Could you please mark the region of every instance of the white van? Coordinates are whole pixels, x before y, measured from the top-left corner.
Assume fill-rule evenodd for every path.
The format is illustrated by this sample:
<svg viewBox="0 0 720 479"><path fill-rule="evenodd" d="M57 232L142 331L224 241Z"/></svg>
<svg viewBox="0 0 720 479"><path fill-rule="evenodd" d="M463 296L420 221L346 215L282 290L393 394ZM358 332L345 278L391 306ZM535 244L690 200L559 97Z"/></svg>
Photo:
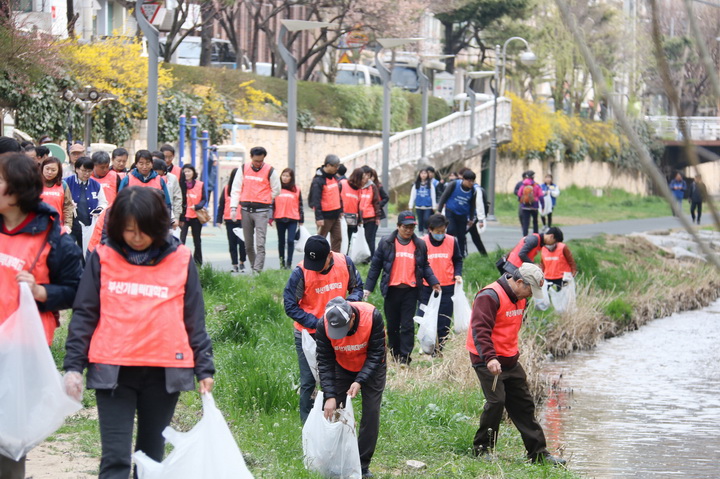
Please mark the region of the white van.
<svg viewBox="0 0 720 479"><path fill-rule="evenodd" d="M196 36L188 36L182 41L173 54L171 59L171 63L183 65L196 66L200 66L201 42L201 38ZM229 41L216 38L211 39L211 66L218 67L235 69L237 66L237 57L233 47ZM160 39L160 44L161 56L165 46L165 39Z"/></svg>
<svg viewBox="0 0 720 479"><path fill-rule="evenodd" d="M337 65L337 74L335 80L335 84L356 85L370 86L383 85L378 71L376 68L360 64L341 63Z"/></svg>

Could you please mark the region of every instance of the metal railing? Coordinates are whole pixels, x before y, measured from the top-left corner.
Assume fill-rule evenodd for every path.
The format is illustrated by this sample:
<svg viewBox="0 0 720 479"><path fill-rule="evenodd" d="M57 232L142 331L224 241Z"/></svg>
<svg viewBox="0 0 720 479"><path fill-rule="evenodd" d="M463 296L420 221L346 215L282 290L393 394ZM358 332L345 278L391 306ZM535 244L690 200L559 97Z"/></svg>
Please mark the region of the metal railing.
<svg viewBox="0 0 720 479"><path fill-rule="evenodd" d="M470 110L462 112L457 112L427 125L427 156L430 157L450 147L468 142L470 135ZM390 155L389 166L390 170L408 165L417 164L421 159L422 128L417 128L398 133L390 137ZM380 172L382 161L382 142L381 142L342 158L341 162L348 168L348 172L352 172L355 168L368 165ZM479 137L492 131L493 123L493 102L489 101L475 107L475 136ZM504 97L498 98L497 127L511 126L511 100Z"/></svg>
<svg viewBox="0 0 720 479"><path fill-rule="evenodd" d="M674 140L681 141L683 138L679 125L679 121L684 121L690 133L690 140L720 140L720 117L686 117L682 118L673 116L647 116L646 120L652 124L656 131L656 135L661 138L667 140Z"/></svg>

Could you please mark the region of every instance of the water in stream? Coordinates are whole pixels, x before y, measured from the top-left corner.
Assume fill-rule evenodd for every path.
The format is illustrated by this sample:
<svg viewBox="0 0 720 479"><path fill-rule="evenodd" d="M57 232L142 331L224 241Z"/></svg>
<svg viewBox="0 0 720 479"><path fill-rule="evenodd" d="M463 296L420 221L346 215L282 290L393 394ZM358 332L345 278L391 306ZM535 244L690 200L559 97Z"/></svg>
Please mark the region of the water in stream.
<svg viewBox="0 0 720 479"><path fill-rule="evenodd" d="M563 456L569 460L569 468L581 473L584 477L603 478L720 478L720 300L701 310L681 313L653 321L638 330L604 342L592 351L575 353L568 358L551 363L546 370L558 385L550 394L540 417L551 449L565 446Z"/></svg>

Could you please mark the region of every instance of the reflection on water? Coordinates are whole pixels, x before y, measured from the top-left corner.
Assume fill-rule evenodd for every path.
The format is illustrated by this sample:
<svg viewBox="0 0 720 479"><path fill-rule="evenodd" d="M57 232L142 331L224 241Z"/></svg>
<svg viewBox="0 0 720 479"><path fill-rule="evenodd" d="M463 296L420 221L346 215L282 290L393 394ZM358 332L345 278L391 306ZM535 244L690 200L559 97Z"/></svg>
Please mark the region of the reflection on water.
<svg viewBox="0 0 720 479"><path fill-rule="evenodd" d="M575 353L569 359L552 362L546 369L557 385L550 393L541 417L550 448L565 447L563 456L569 460L569 467L587 476L596 478L651 477L720 478L720 300L703 310L682 313L654 321L636 331L608 340L592 351Z"/></svg>

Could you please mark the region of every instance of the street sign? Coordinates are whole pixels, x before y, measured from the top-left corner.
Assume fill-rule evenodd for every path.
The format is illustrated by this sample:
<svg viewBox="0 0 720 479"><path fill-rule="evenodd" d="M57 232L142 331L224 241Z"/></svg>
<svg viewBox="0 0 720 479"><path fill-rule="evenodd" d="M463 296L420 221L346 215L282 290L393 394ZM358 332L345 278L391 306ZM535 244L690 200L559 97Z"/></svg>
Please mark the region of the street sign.
<svg viewBox="0 0 720 479"><path fill-rule="evenodd" d="M143 15L147 19L149 23L153 24L160 8L160 3L144 3L141 7L141 11Z"/></svg>
<svg viewBox="0 0 720 479"><path fill-rule="evenodd" d="M351 31L346 34L346 44L351 48L361 48L367 45L369 41L369 36L361 31Z"/></svg>
<svg viewBox="0 0 720 479"><path fill-rule="evenodd" d="M353 63L350 58L347 52L344 52L338 62L339 63L344 63L346 64Z"/></svg>

